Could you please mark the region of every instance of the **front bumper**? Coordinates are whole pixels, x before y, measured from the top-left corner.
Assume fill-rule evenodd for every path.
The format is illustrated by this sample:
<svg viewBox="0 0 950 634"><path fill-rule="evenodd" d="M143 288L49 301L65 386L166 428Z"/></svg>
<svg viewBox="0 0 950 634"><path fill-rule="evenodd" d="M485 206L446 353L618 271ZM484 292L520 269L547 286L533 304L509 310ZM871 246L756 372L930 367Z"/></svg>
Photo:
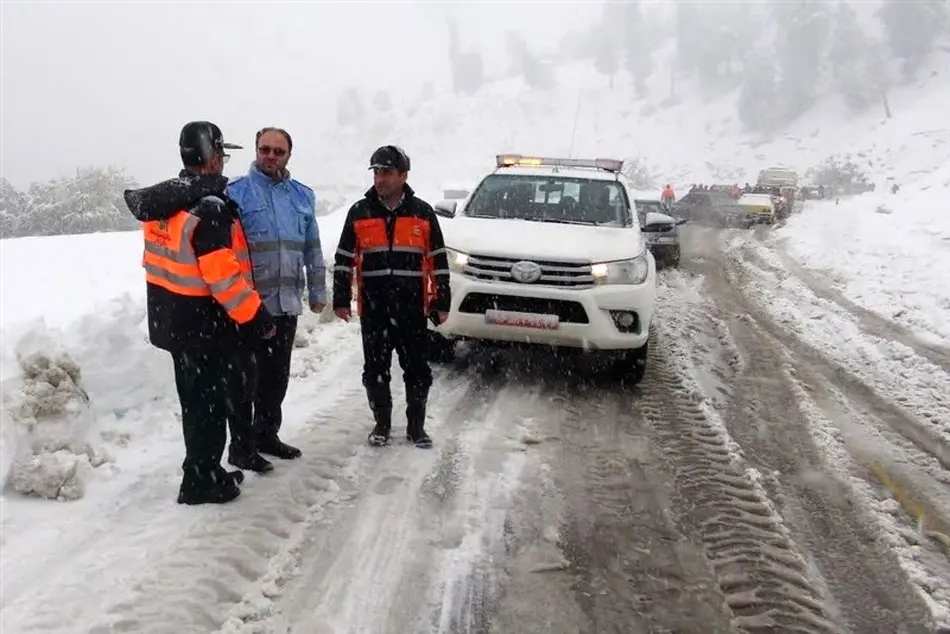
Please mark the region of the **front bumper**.
<svg viewBox="0 0 950 634"><path fill-rule="evenodd" d="M455 272L451 273L452 303L449 317L436 331L448 339L468 339L558 346L599 350L623 350L640 348L647 342L656 302L656 267L651 263L649 276L642 285L603 285L581 289L564 289L555 287L477 280Z"/></svg>

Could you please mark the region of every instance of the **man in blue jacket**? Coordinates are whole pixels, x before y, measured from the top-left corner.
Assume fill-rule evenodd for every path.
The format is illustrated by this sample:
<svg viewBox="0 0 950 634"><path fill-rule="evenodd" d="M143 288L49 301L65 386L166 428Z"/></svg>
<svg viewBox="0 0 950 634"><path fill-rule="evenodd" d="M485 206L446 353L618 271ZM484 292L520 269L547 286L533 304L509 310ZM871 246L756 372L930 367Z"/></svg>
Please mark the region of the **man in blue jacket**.
<svg viewBox="0 0 950 634"><path fill-rule="evenodd" d="M278 436L282 420L282 404L288 387L291 355L298 319L303 310L302 299L305 282L310 310L318 314L323 311L326 301L325 266L315 214L315 196L311 189L290 177L287 166L292 150L292 137L282 128L265 128L256 133L256 159L247 174L228 184L227 195L239 204L241 218L250 248L255 286L276 325L276 335L256 348L250 374L255 377L245 403L239 404L231 424L232 438L229 450L229 463L240 468L263 473L273 469L273 463L262 457L262 453L291 460L302 455L300 450L281 441Z"/></svg>

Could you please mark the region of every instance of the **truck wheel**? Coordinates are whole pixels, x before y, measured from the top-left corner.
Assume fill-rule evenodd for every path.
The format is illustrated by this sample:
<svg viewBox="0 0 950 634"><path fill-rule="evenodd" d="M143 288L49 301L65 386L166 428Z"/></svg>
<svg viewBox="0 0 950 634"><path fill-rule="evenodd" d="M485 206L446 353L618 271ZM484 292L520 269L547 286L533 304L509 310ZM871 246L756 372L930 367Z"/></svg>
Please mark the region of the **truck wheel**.
<svg viewBox="0 0 950 634"><path fill-rule="evenodd" d="M647 361L649 342L640 348L624 352L620 359L616 360L610 369L612 378L624 384L633 386L639 384L645 376Z"/></svg>
<svg viewBox="0 0 950 634"><path fill-rule="evenodd" d="M666 265L674 268L679 266L680 260L680 247L675 247L670 249L666 257L665 262Z"/></svg>

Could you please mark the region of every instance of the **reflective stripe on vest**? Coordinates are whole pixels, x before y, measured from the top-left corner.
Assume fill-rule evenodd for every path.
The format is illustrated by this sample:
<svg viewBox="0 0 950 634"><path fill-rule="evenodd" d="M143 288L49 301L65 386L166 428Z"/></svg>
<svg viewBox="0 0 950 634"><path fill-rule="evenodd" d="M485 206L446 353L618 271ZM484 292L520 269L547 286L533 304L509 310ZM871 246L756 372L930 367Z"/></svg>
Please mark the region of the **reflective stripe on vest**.
<svg viewBox="0 0 950 634"><path fill-rule="evenodd" d="M245 236L239 222L232 223L232 249L220 249L200 257L195 256L192 237L200 219L186 211L180 211L168 220L143 222L144 251L143 260L147 282L161 287L177 295L196 297L211 296L225 308L231 318L242 324L252 319L259 309L261 301L253 286L252 269Z"/></svg>

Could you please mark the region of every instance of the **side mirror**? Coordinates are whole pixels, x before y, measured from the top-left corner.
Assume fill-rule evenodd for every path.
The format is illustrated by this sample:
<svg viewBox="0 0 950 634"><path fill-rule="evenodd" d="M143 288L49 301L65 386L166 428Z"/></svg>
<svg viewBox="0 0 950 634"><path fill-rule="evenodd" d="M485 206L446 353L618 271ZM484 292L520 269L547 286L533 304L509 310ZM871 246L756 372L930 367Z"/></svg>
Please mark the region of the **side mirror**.
<svg viewBox="0 0 950 634"><path fill-rule="evenodd" d="M454 218L457 206L457 200L442 200L435 204L433 208L436 215L447 218Z"/></svg>

